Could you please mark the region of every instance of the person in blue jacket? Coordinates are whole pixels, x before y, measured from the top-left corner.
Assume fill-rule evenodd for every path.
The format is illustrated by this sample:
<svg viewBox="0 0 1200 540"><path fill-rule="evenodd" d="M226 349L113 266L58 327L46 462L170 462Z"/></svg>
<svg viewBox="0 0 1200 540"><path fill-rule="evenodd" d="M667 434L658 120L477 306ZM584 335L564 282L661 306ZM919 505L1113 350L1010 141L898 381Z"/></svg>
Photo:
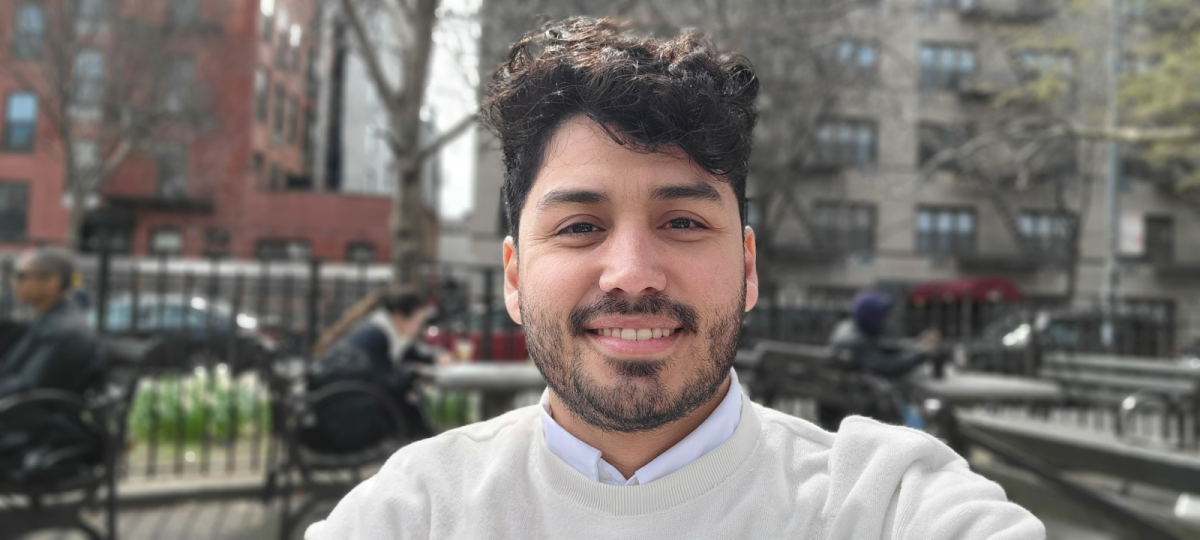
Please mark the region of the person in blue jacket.
<svg viewBox="0 0 1200 540"><path fill-rule="evenodd" d="M829 341L835 356L849 360L855 369L886 380L901 378L919 365L930 359L940 343L940 335L934 330L926 331L915 345L884 339L886 322L893 303L892 296L879 291L867 290L859 293L853 301L850 317L840 322L835 328ZM841 408L828 403L819 403L818 408L819 423L827 429L836 430L847 412Z"/></svg>

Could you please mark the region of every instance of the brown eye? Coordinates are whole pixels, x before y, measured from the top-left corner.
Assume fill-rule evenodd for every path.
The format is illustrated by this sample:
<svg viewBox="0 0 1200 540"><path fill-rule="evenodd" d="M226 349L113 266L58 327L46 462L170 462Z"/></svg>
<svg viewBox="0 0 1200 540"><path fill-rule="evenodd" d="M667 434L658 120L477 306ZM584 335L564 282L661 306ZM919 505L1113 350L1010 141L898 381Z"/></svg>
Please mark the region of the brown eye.
<svg viewBox="0 0 1200 540"><path fill-rule="evenodd" d="M672 229L686 230L687 229L701 229L705 228L703 225L696 221L689 218L684 218L682 217L673 219L668 222L668 227Z"/></svg>
<svg viewBox="0 0 1200 540"><path fill-rule="evenodd" d="M592 233L600 230L598 227L590 223L584 222L579 222L567 226L558 232L558 235L579 235Z"/></svg>

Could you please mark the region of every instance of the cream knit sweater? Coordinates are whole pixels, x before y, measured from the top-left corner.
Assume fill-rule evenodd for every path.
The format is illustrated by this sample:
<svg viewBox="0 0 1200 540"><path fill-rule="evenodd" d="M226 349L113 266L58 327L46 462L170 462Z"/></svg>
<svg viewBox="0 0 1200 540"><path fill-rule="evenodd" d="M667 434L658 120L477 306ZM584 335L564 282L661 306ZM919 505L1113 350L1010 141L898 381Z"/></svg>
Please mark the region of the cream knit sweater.
<svg viewBox="0 0 1200 540"><path fill-rule="evenodd" d="M612 486L589 480L548 450L537 406L530 406L411 445L396 453L376 476L362 483L341 501L326 520L310 526L305 540L416 539L668 539L672 538L893 540L1042 540L1045 535L1043 525L1024 509L1007 501L1001 487L969 471L967 463L936 439L911 429L889 426L861 417L849 417L833 435L809 423L743 400L740 424L729 440L676 472L641 486Z"/></svg>

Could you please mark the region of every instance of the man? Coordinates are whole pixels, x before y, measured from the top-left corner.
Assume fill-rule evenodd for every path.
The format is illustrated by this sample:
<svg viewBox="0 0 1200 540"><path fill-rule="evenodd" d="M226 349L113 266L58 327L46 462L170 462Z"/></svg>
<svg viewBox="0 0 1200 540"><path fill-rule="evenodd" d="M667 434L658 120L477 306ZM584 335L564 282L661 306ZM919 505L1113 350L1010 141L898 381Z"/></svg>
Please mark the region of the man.
<svg viewBox="0 0 1200 540"><path fill-rule="evenodd" d="M407 446L306 533L309 540L387 538L566 538L1043 539L1043 526L1024 510L1007 502L1000 487L970 472L965 461L928 435L862 418L848 418L836 436L800 419L760 407L742 394L732 367L742 318L758 299L754 233L745 224L745 186L758 83L745 58L719 54L713 43L694 33L663 42L629 34L610 20L571 19L522 38L492 79L482 116L502 142L506 173L504 191L511 234L503 243L507 310L525 329L529 352L549 385L541 404Z"/></svg>
<svg viewBox="0 0 1200 540"><path fill-rule="evenodd" d="M67 298L74 266L69 255L57 250L43 249L24 253L16 262L12 285L17 300L31 307L37 317L6 350L0 352L0 401L25 391L42 388L52 388L82 393L101 371L95 339L73 304ZM38 473L38 458L68 447L86 447L95 443L78 420L49 412L42 414L26 411L18 418L0 417L0 475L11 480L23 480L25 475Z"/></svg>

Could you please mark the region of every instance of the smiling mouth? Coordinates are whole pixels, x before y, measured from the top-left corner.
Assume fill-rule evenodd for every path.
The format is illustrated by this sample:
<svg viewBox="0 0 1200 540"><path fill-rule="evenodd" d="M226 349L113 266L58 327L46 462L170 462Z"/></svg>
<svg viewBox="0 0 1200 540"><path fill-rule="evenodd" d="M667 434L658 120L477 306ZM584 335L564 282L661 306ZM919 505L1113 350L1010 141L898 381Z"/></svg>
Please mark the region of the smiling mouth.
<svg viewBox="0 0 1200 540"><path fill-rule="evenodd" d="M611 337L628 341L642 341L661 338L670 336L675 333L680 332L682 328L656 328L650 329L644 328L640 329L622 328L602 328L586 330L587 332L596 335L606 337Z"/></svg>

